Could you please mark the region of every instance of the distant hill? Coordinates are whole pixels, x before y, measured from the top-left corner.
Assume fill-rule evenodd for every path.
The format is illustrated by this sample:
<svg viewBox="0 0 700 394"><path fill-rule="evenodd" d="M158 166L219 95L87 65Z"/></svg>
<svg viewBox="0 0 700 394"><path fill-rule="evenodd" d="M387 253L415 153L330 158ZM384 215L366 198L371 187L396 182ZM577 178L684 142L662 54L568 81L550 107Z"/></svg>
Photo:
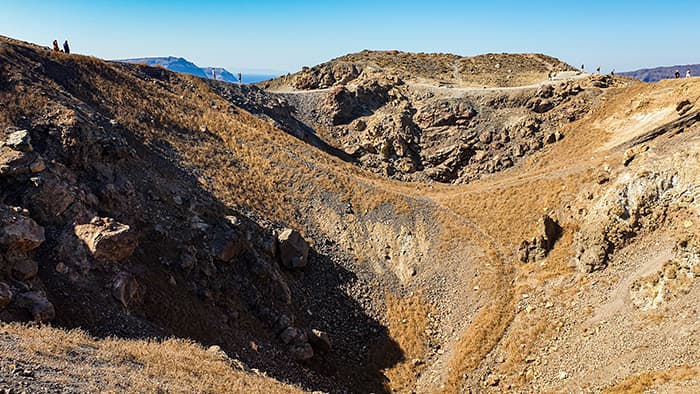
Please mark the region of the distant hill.
<svg viewBox="0 0 700 394"><path fill-rule="evenodd" d="M211 78L211 71L207 74L204 70L193 63L183 58L177 57L156 57L154 58L141 58L117 60L117 61L135 64L142 64L152 66L160 66L175 72L185 73L197 76L203 78Z"/></svg>
<svg viewBox="0 0 700 394"><path fill-rule="evenodd" d="M140 58L116 60L115 61L136 64L143 64L151 66L160 66L175 72L185 73L197 76L203 78L214 79L214 74L218 80L234 83L238 83L238 76L221 67L200 67L184 58L178 57L154 57L152 58ZM243 73L243 83L254 83L272 79L278 76L271 74L251 74Z"/></svg>
<svg viewBox="0 0 700 394"><path fill-rule="evenodd" d="M691 65L683 65L667 66L643 69L632 71L619 73L622 75L631 77L646 82L656 82L665 79L673 79L677 69L680 73L681 77L685 77L686 70L690 69L693 76L700 76L700 64L695 64Z"/></svg>
<svg viewBox="0 0 700 394"><path fill-rule="evenodd" d="M364 51L343 56L313 67L305 67L299 72L281 77L261 85L266 89L282 89L289 87L302 90L327 88L336 85L343 85L367 72L386 72L398 77L405 81L433 81L444 86L463 87L512 87L528 85L548 80L550 72L575 71L578 70L556 58L540 54L525 53L521 54L493 53L469 57L440 53L412 53L393 50L387 51L376 51L364 50Z"/></svg>

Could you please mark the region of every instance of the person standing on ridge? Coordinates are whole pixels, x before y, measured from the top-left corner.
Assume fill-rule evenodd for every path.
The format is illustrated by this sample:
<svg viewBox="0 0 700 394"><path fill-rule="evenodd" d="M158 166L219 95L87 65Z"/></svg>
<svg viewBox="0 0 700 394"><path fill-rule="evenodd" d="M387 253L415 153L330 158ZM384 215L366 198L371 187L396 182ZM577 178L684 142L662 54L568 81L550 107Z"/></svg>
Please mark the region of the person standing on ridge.
<svg viewBox="0 0 700 394"><path fill-rule="evenodd" d="M64 51L66 54L70 54L70 49L69 44L67 40L65 40L63 44Z"/></svg>
<svg viewBox="0 0 700 394"><path fill-rule="evenodd" d="M691 77L691 70L689 69L687 69L686 74L687 75L684 77L689 78Z"/></svg>
<svg viewBox="0 0 700 394"><path fill-rule="evenodd" d="M583 63L581 66L581 71L584 71L585 73L585 68Z"/></svg>
<svg viewBox="0 0 700 394"><path fill-rule="evenodd" d="M61 51L59 47L58 42L59 41L55 40L53 42L53 51L55 52L59 52Z"/></svg>
<svg viewBox="0 0 700 394"><path fill-rule="evenodd" d="M680 74L679 70L676 70L674 75L676 79L680 78Z"/></svg>

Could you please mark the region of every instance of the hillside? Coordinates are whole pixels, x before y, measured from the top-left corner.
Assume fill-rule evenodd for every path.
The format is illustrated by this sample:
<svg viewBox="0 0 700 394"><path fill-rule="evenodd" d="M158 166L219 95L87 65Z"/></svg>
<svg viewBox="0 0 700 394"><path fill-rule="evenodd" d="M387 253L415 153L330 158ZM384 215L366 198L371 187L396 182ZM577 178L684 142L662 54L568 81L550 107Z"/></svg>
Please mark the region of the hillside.
<svg viewBox="0 0 700 394"><path fill-rule="evenodd" d="M441 86L482 88L487 87L509 87L533 84L547 80L550 72L577 71L572 67L552 57L539 54L488 54L471 57L462 57L450 54L418 54L395 51L365 51L347 55L313 67L306 67L300 72L265 83L266 88L276 90L292 88L303 90L328 88L349 83L363 74L379 71L387 73L406 81L435 83Z"/></svg>
<svg viewBox="0 0 700 394"><path fill-rule="evenodd" d="M679 71L681 78L685 77L687 70L691 70L691 76L700 76L700 64L692 64L690 65L681 65L649 68L619 73L622 75L634 78L646 82L657 82L666 79L673 79L676 71Z"/></svg>
<svg viewBox="0 0 700 394"><path fill-rule="evenodd" d="M383 175L406 181L434 181L446 183L467 183L482 176L509 168L536 152L564 137L560 126L577 120L598 103L598 97L606 88L626 83L622 79L605 76L590 77L553 58L541 55L485 55L468 58L439 54L412 54L389 52L363 52L346 56L304 71L258 85L277 94L294 107L299 118L319 132L327 142L360 162L365 168Z"/></svg>
<svg viewBox="0 0 700 394"><path fill-rule="evenodd" d="M581 74L552 58L536 55L488 55L468 59L452 55L414 55L391 52L353 54L259 86L240 86L147 67L59 53L8 38L0 38L0 321L0 360L0 388L86 392L98 387L124 392L533 392L694 392L700 388L697 318L700 248L697 238L700 149L700 78L642 84L627 78Z"/></svg>

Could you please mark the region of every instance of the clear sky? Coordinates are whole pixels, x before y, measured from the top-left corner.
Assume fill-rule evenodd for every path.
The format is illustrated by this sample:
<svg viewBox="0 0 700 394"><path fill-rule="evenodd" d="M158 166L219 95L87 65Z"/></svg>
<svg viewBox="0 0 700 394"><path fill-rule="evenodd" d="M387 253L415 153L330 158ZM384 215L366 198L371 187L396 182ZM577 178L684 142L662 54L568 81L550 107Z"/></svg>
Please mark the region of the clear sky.
<svg viewBox="0 0 700 394"><path fill-rule="evenodd" d="M575 66L585 64L588 71L600 65L605 73L614 68L619 71L663 65L700 63L700 1L540 1L536 0L522 1L377 0L199 1L171 0L134 1L68 0L64 1L2 0L0 4L0 34L49 46L54 39L69 40L74 51L109 59L174 55L187 58L200 66L223 66L234 72L268 71L293 72L305 65L311 66L348 53L368 49L394 49L416 52L447 52L462 55L473 55L491 52L539 52L557 57Z"/></svg>

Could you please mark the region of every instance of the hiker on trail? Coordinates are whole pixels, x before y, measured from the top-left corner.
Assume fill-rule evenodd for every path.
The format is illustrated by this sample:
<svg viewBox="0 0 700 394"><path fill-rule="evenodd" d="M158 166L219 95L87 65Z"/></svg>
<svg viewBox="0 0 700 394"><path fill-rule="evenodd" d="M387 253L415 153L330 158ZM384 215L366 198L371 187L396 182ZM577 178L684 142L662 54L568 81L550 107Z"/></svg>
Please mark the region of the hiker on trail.
<svg viewBox="0 0 700 394"><path fill-rule="evenodd" d="M680 78L680 74L679 70L676 70L674 75L676 79Z"/></svg>
<svg viewBox="0 0 700 394"><path fill-rule="evenodd" d="M583 63L581 66L581 71L585 71L585 68Z"/></svg>
<svg viewBox="0 0 700 394"><path fill-rule="evenodd" d="M216 70L214 69L212 69L212 78L213 80L217 80L216 74Z"/></svg>
<svg viewBox="0 0 700 394"><path fill-rule="evenodd" d="M615 71L614 67L611 71L611 76L614 76L615 75Z"/></svg>
<svg viewBox="0 0 700 394"><path fill-rule="evenodd" d="M601 69L599 65L596 70L596 74L598 74L599 76L600 72Z"/></svg>
<svg viewBox="0 0 700 394"><path fill-rule="evenodd" d="M687 75L684 77L689 78L691 77L691 70L689 69L687 69L686 74Z"/></svg>
<svg viewBox="0 0 700 394"><path fill-rule="evenodd" d="M238 72L240 73L237 73L238 81L239 85L243 84L242 83L242 73Z"/></svg>
<svg viewBox="0 0 700 394"><path fill-rule="evenodd" d="M66 54L70 54L70 49L69 44L67 40L65 40L63 44L64 51Z"/></svg>
<svg viewBox="0 0 700 394"><path fill-rule="evenodd" d="M58 41L56 40L54 40L53 43L53 51L55 52L59 52L61 51L59 47Z"/></svg>

